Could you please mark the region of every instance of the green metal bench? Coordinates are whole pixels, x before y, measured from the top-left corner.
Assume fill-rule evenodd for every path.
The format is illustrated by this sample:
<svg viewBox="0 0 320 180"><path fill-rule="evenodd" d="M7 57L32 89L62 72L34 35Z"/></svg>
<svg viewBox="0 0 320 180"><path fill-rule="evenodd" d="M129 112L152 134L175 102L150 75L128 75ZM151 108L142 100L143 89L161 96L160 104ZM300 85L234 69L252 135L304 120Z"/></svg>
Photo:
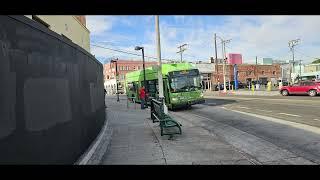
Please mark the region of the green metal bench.
<svg viewBox="0 0 320 180"><path fill-rule="evenodd" d="M171 138L173 134L182 134L181 127L182 125L178 122L176 121L168 115L164 113L164 108L163 101L161 100L151 99L151 118L153 122L153 123L158 122L161 130L161 136L166 135L170 135ZM164 128L174 128L172 127L177 127L179 131L178 132L174 132L164 133Z"/></svg>

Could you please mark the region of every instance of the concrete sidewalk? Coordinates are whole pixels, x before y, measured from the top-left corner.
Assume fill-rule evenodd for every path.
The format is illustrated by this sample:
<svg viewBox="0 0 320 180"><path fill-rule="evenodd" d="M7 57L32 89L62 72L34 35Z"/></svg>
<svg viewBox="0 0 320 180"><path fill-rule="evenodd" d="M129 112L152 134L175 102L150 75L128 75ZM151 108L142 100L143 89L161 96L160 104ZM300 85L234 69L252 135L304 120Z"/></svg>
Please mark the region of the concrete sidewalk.
<svg viewBox="0 0 320 180"><path fill-rule="evenodd" d="M170 141L167 136L160 136L160 129L158 123L152 123L150 116L150 109L140 110L138 103L135 109L133 104L129 103L131 107L127 108L127 102L122 96L118 103L115 97L107 97L107 116L109 123L113 130L113 135L109 147L105 153L103 158L101 164L163 164L161 165L170 164L226 164L256 164L247 155L241 152L225 141L220 137L206 130L200 126L192 124L191 122L184 121L173 113L170 115L182 124L182 135L175 135Z"/></svg>

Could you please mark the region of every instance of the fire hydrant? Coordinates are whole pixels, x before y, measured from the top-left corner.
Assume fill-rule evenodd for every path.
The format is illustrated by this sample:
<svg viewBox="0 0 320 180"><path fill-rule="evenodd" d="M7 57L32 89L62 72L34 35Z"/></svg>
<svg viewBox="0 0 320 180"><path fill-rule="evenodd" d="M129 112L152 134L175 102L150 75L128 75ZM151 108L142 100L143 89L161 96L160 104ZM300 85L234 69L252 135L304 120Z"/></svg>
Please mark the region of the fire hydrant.
<svg viewBox="0 0 320 180"><path fill-rule="evenodd" d="M270 80L267 84L267 91L271 91L271 83Z"/></svg>

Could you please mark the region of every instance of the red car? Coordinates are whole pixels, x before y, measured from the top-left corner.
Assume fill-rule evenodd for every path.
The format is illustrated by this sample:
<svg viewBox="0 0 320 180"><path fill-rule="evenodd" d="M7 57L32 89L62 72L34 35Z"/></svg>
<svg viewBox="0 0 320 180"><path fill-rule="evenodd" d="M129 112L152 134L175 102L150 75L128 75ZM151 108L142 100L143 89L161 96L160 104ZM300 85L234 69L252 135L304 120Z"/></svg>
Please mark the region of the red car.
<svg viewBox="0 0 320 180"><path fill-rule="evenodd" d="M320 94L320 82L308 81L304 81L306 82L302 82L288 86L283 86L280 91L280 93L284 96L290 95L293 94L307 94L310 96L315 96L318 94Z"/></svg>

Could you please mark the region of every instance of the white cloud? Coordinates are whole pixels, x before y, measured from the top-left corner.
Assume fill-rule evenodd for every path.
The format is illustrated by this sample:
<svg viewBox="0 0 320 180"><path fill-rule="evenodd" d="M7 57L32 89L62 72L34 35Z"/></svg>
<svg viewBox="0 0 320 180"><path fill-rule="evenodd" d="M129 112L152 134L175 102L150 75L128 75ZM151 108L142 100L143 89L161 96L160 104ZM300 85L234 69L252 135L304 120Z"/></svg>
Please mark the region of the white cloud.
<svg viewBox="0 0 320 180"><path fill-rule="evenodd" d="M161 46L162 58L177 59L181 57L176 53L178 50L177 46L184 43L190 44L185 52L185 59L204 60L209 60L209 57L214 56L214 43L213 39L214 33L226 39L232 39L227 46L227 52L242 53L245 62L253 63L257 55L259 60L264 57L271 57L275 59L282 59L287 60L291 58L288 46L288 41L299 37L301 41L296 50L301 52L305 55L297 52L296 58L301 60L310 61L312 57L319 57L320 39L319 40L320 24L320 16L224 16L223 22L216 23L215 21L202 20L201 16L191 17L193 16L174 16L174 22L170 22L160 17ZM131 34L116 34L113 31L113 42L124 41L128 41L128 45L116 46L115 48L127 49L131 51L134 45L141 45L145 47L145 54L156 57L156 46L154 26L154 16L143 16L150 27L146 28L143 38L138 38ZM111 20L101 28L96 27L96 33L106 31L112 27L114 21ZM91 49L98 54L110 57L110 52L103 50L97 50L94 48ZM221 51L220 43L218 40L218 57L220 57ZM106 23L106 19L99 19L102 23ZM121 55L121 53L112 52L114 54ZM123 55L121 56L134 57L136 56ZM133 29L135 26L128 22Z"/></svg>
<svg viewBox="0 0 320 180"><path fill-rule="evenodd" d="M113 16L87 16L87 27L92 35L99 35L106 31L110 30L112 28L113 24L113 23L115 19Z"/></svg>
<svg viewBox="0 0 320 180"><path fill-rule="evenodd" d="M184 32L180 31L177 33L189 33L182 41L190 42L190 50L185 51L195 56L202 57L207 57L212 56L214 52L213 39L213 34L216 33L226 39L232 38L231 43L228 44L227 52L233 52L242 53L245 61L248 62L254 62L255 55L262 59L262 57L285 58L286 61L291 57L289 52L288 43L289 40L297 38L301 38L301 43L297 46L297 50L299 49L310 56L317 56L319 47L311 46L311 43L319 42L318 33L320 30L320 16L228 16L222 26L216 26L213 24L208 25L209 29L205 29L200 26ZM297 53L297 57L307 61L311 59L306 56L298 55ZM218 48L218 54L220 54L220 48Z"/></svg>

